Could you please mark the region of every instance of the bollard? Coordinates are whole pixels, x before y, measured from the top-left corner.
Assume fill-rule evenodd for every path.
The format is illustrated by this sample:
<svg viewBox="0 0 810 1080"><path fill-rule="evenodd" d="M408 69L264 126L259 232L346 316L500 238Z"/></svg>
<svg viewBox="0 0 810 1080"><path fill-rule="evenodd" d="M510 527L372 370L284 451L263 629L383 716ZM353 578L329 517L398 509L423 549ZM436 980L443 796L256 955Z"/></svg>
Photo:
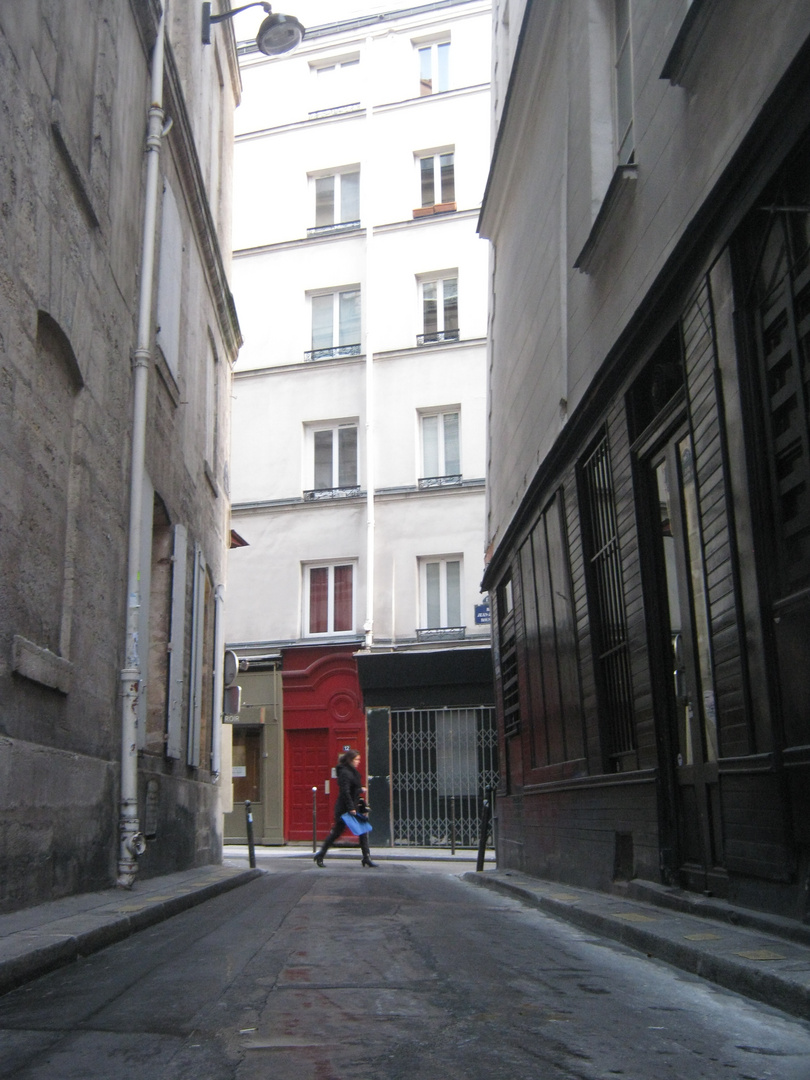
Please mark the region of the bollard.
<svg viewBox="0 0 810 1080"><path fill-rule="evenodd" d="M251 810L251 804L250 800L245 800L247 839L249 854L249 865L251 869L256 867L253 827L253 820Z"/></svg>
<svg viewBox="0 0 810 1080"><path fill-rule="evenodd" d="M317 847L317 786L312 786L313 800L313 845L312 850L316 853Z"/></svg>
<svg viewBox="0 0 810 1080"><path fill-rule="evenodd" d="M451 822L451 854L455 855L456 847L456 797L452 796L450 800Z"/></svg>
<svg viewBox="0 0 810 1080"><path fill-rule="evenodd" d="M476 869L477 873L483 871L485 856L486 840L491 818L492 787L486 788L486 796L483 803L481 822L481 829L479 841L478 854Z"/></svg>

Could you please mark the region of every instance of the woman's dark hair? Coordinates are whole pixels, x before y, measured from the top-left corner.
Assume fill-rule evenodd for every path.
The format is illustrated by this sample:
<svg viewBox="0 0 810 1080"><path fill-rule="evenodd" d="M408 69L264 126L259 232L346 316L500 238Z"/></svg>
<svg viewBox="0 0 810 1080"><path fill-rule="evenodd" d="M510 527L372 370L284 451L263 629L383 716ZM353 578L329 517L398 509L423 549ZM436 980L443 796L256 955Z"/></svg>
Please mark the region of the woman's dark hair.
<svg viewBox="0 0 810 1080"><path fill-rule="evenodd" d="M353 749L349 749L340 755L338 761L339 765L345 765L352 766L355 759L360 756L359 752Z"/></svg>

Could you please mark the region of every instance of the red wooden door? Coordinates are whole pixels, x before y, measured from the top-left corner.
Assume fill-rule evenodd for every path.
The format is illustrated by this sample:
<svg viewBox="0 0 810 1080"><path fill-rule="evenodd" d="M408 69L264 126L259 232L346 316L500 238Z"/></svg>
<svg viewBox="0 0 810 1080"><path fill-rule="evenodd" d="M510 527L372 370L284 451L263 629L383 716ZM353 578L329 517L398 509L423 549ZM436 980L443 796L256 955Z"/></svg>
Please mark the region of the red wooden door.
<svg viewBox="0 0 810 1080"><path fill-rule="evenodd" d="M328 795L325 790L325 782L330 779L333 762L333 756L329 729L295 729L287 732L287 839L291 841L311 840L313 833L313 787L317 788L316 801L317 823L317 837L321 841L331 829L333 813L334 789Z"/></svg>

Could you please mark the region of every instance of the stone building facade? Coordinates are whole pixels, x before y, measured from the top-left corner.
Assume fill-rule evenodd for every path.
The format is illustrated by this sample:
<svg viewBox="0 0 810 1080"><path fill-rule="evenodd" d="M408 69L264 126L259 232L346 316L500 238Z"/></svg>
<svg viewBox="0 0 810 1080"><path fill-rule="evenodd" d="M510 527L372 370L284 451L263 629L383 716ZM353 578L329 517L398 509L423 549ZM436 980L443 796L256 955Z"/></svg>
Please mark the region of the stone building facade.
<svg viewBox="0 0 810 1080"><path fill-rule="evenodd" d="M136 762L139 869L146 876L219 860L221 840L216 711L213 707L216 624L229 532L227 460L230 371L241 341L222 253L230 250L230 157L232 113L241 91L233 35L221 27L210 46L201 45L201 5L191 0L169 0L164 51L153 287L146 300L146 410L140 514L132 521L133 385L143 258L150 67L162 20L159 0L23 0L0 11L0 547L0 910L10 910L71 893L111 886L117 875L121 762L130 753ZM137 611L138 680L132 685L135 738L122 750L122 681L129 604ZM128 600L128 537L134 535L139 592Z"/></svg>

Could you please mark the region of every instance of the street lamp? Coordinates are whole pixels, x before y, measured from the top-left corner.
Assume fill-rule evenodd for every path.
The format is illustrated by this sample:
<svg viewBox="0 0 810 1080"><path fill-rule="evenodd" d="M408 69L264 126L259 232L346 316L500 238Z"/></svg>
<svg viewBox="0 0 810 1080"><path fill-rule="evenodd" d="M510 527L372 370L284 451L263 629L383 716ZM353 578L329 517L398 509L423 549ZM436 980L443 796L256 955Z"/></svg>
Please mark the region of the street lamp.
<svg viewBox="0 0 810 1080"><path fill-rule="evenodd" d="M256 42L259 51L268 56L280 55L292 50L299 45L305 34L305 29L295 17L272 13L271 4L264 2L254 2L215 16L211 15L211 2L204 2L202 13L202 44L210 44L210 25L226 20L251 7L261 6L267 15L258 31Z"/></svg>

